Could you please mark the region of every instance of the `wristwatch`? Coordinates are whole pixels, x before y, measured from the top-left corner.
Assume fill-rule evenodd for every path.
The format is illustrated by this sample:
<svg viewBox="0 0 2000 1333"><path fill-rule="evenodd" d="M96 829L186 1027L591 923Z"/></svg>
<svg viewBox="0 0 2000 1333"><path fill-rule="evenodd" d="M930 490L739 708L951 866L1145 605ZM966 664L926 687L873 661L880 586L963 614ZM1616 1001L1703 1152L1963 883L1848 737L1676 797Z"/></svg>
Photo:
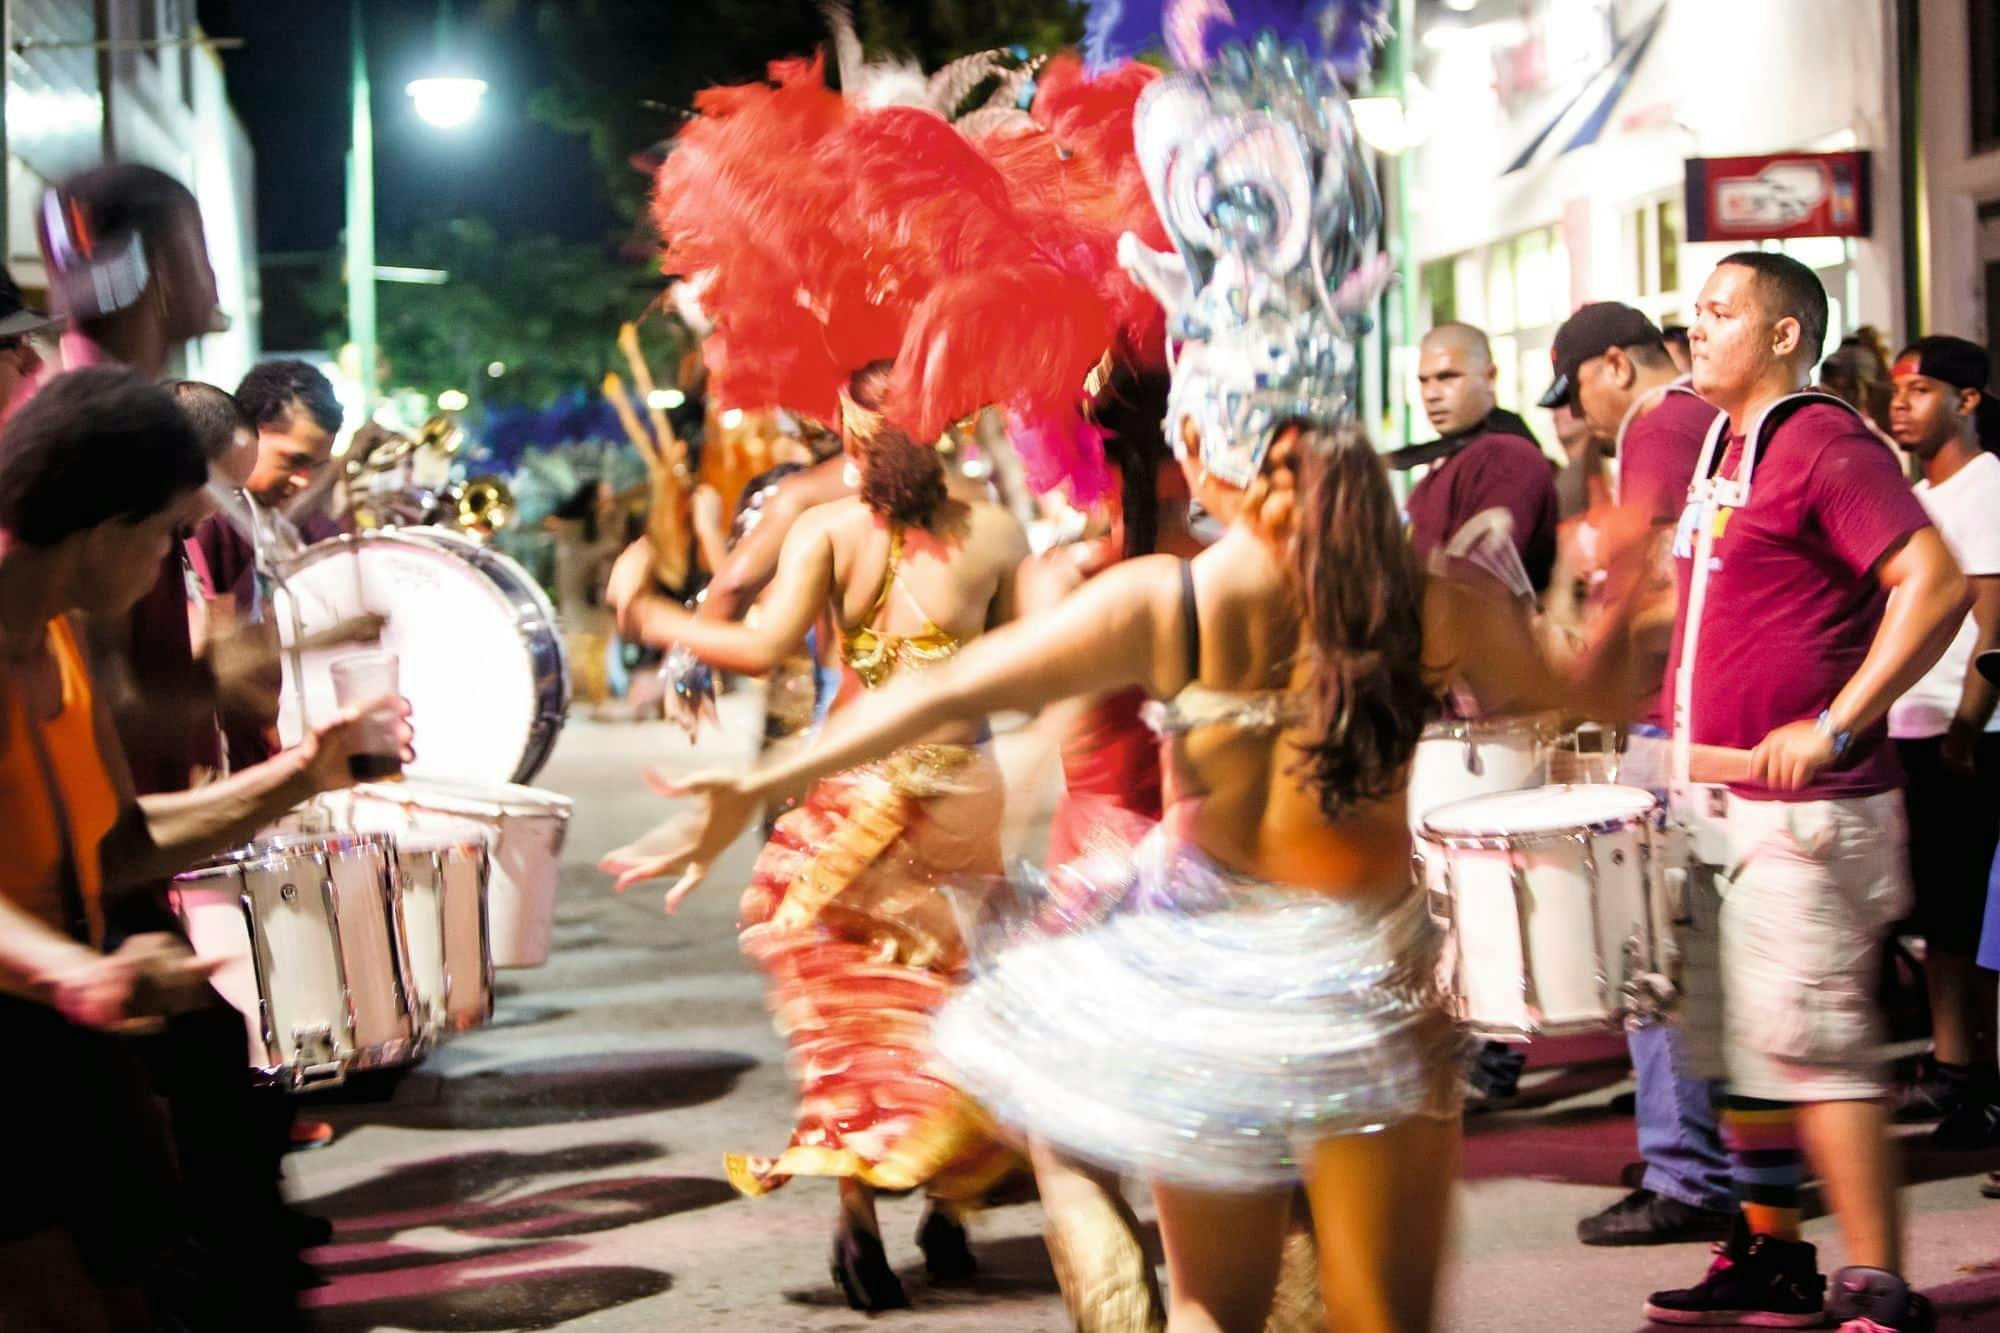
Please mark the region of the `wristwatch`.
<svg viewBox="0 0 2000 1333"><path fill-rule="evenodd" d="M1822 711L1816 722L1816 730L1831 739L1833 750L1832 761L1837 764L1845 758L1854 738L1854 733L1850 730L1836 730L1833 724L1830 709Z"/></svg>

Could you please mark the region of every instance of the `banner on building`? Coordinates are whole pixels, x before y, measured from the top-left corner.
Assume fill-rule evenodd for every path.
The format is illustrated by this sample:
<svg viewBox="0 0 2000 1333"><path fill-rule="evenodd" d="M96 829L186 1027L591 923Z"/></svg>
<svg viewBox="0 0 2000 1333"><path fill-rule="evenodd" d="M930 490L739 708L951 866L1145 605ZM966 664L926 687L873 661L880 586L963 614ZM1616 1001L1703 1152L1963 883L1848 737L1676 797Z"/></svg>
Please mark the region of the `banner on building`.
<svg viewBox="0 0 2000 1333"><path fill-rule="evenodd" d="M1689 242L1723 242L1812 237L1866 237L1871 227L1869 154L1865 150L1833 153L1794 153L1741 157L1687 159L1685 173Z"/></svg>

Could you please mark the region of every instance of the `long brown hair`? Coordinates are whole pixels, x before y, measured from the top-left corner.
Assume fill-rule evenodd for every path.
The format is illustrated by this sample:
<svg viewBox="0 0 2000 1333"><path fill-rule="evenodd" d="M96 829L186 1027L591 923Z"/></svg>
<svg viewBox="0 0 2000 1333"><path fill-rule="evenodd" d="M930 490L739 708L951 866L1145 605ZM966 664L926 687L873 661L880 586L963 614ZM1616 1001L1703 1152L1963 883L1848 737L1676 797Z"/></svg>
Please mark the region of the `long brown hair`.
<svg viewBox="0 0 2000 1333"><path fill-rule="evenodd" d="M1364 431L1353 425L1326 432L1308 425L1293 439L1279 441L1264 475L1274 482L1264 513L1293 527L1293 560L1312 665L1312 738L1301 742L1301 771L1329 820L1339 817L1356 805L1386 799L1397 792L1424 726L1437 711L1438 699L1423 665L1423 570L1407 538L1383 462ZM1294 472L1292 495L1281 496L1286 468Z"/></svg>

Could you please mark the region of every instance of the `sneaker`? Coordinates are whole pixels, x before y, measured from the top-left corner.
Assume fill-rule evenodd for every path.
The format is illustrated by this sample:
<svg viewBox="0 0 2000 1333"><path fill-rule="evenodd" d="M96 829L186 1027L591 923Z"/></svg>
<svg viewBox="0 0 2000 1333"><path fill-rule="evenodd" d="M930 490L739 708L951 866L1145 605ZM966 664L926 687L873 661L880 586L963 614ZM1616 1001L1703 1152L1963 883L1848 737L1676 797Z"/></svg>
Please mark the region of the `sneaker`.
<svg viewBox="0 0 2000 1333"><path fill-rule="evenodd" d="M1883 1269L1852 1266L1840 1270L1834 1277L1825 1313L1843 1333L1932 1333L1937 1323L1930 1302L1922 1294L1911 1291L1902 1278Z"/></svg>
<svg viewBox="0 0 2000 1333"><path fill-rule="evenodd" d="M1658 1323L1708 1327L1813 1328L1823 1325L1825 1280L1817 1271L1815 1246L1804 1241L1787 1241L1751 1233L1739 1214L1727 1243L1715 1247L1716 1255L1703 1281L1692 1288L1654 1292L1644 1307L1645 1316Z"/></svg>
<svg viewBox="0 0 2000 1333"><path fill-rule="evenodd" d="M1737 1211L1699 1208L1641 1187L1597 1214L1578 1222L1577 1237L1582 1244L1597 1246L1619 1246L1726 1240L1730 1236Z"/></svg>
<svg viewBox="0 0 2000 1333"><path fill-rule="evenodd" d="M2000 1104L1988 1103L1982 1104L1966 1101L1944 1118L1935 1128L1918 1140L1918 1145L1928 1150L1959 1152L1987 1151L2000 1146Z"/></svg>
<svg viewBox="0 0 2000 1333"><path fill-rule="evenodd" d="M1989 1198L2000 1199L2000 1170L1988 1172L1986 1177L1980 1186L1980 1191L1983 1196Z"/></svg>
<svg viewBox="0 0 2000 1333"><path fill-rule="evenodd" d="M335 1135L334 1127L328 1122L300 1117L295 1120L290 1129L285 1151L291 1152L311 1150L327 1146L333 1142Z"/></svg>
<svg viewBox="0 0 2000 1333"><path fill-rule="evenodd" d="M1892 1118L1899 1123L1917 1123L1942 1120L1950 1116L1964 1104L1971 1082L1969 1068L1929 1060L1918 1080L1904 1088L1895 1105Z"/></svg>

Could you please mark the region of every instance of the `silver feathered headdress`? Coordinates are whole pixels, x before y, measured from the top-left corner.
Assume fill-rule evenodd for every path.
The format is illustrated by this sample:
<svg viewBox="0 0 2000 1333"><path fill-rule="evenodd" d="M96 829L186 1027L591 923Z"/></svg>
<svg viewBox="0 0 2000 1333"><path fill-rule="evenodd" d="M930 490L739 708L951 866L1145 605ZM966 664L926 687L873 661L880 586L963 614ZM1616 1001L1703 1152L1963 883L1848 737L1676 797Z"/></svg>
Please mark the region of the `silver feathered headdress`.
<svg viewBox="0 0 2000 1333"><path fill-rule="evenodd" d="M1372 253L1381 206L1361 153L1334 57L1365 55L1381 24L1379 0L1280 5L1210 0L1168 0L1161 17L1174 55L1186 68L1149 89L1136 112L1137 150L1175 254L1152 251L1129 233L1122 240L1119 259L1167 308L1169 348L1178 345L1166 432L1180 449L1186 421L1199 430L1201 463L1212 476L1240 488L1256 477L1277 428L1292 420L1334 423L1351 413L1357 379L1356 342L1370 328L1366 312L1388 275L1387 257ZM1094 56L1118 53L1105 45L1101 13L1093 15ZM1274 25L1271 10L1285 9L1294 22ZM1119 22L1133 24L1119 5Z"/></svg>

